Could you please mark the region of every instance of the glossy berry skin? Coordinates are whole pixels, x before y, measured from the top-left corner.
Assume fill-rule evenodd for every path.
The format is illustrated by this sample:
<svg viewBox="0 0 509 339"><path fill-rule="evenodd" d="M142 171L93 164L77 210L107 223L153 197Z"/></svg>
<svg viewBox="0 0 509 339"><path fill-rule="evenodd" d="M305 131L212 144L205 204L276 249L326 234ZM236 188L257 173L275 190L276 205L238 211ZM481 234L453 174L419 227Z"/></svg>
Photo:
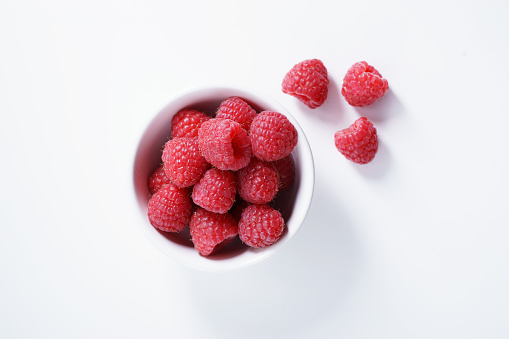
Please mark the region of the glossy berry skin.
<svg viewBox="0 0 509 339"><path fill-rule="evenodd" d="M243 129L249 132L250 126L253 120L257 113L249 104L242 99L238 97L229 97L222 102L219 107L216 113L216 118L224 118L233 120L239 123Z"/></svg>
<svg viewBox="0 0 509 339"><path fill-rule="evenodd" d="M193 138L198 137L198 130L203 122L211 119L211 117L202 112L192 109L185 109L180 111L172 118L171 125L171 134L172 138L184 137Z"/></svg>
<svg viewBox="0 0 509 339"><path fill-rule="evenodd" d="M172 184L166 184L153 194L148 203L148 217L150 222L154 227L167 232L180 232L189 222L192 211L192 204L187 189L178 187Z"/></svg>
<svg viewBox="0 0 509 339"><path fill-rule="evenodd" d="M198 138L199 148L206 160L214 166L222 170L237 170L244 167L249 163L252 153L251 142L246 131L242 128L240 124L230 119L218 118L214 118L203 123L198 133Z"/></svg>
<svg viewBox="0 0 509 339"><path fill-rule="evenodd" d="M278 160L273 163L277 170L279 174L280 183L279 184L279 191L281 192L286 190L293 184L295 176L295 163L292 154L290 154L282 159Z"/></svg>
<svg viewBox="0 0 509 339"><path fill-rule="evenodd" d="M322 105L328 97L328 85L329 83L327 71L322 61L317 59L310 59L297 64L285 75L282 84L282 91L287 94L292 95L309 107L309 108L314 109Z"/></svg>
<svg viewBox="0 0 509 339"><path fill-rule="evenodd" d="M171 183L171 182L165 174L163 166L161 165L152 173L148 180L148 184L149 192L152 195L160 189L163 185Z"/></svg>
<svg viewBox="0 0 509 339"><path fill-rule="evenodd" d="M242 241L249 246L257 248L267 247L278 241L284 229L284 220L281 215L280 212L267 205L251 205L243 210L238 226L239 236Z"/></svg>
<svg viewBox="0 0 509 339"><path fill-rule="evenodd" d="M198 146L198 142L197 138L175 138L166 142L162 156L162 160L164 164L164 169L166 175L172 183L179 187L188 187L194 185L211 166L201 154Z"/></svg>
<svg viewBox="0 0 509 339"><path fill-rule="evenodd" d="M199 182L194 185L192 195L194 203L209 211L222 214L228 212L235 202L236 192L236 180L235 173L231 171L225 171L215 168L211 168L203 175Z"/></svg>
<svg viewBox="0 0 509 339"><path fill-rule="evenodd" d="M350 105L358 107L362 107L370 105L379 99L383 97L389 88L388 83L374 67L369 65L364 61L355 63L347 72L344 78L341 93Z"/></svg>
<svg viewBox="0 0 509 339"><path fill-rule="evenodd" d="M221 214L208 211L202 208L198 207L192 216L189 225L191 233L192 241L196 250L203 256L208 256L218 252L222 247L234 239L238 233L237 221L229 213Z"/></svg>
<svg viewBox="0 0 509 339"><path fill-rule="evenodd" d="M346 129L336 132L334 136L335 144L336 148L348 159L359 164L367 164L373 160L378 150L378 138L376 129L371 122L364 117L361 117L353 124Z"/></svg>
<svg viewBox="0 0 509 339"><path fill-rule="evenodd" d="M275 164L265 162L253 157L248 165L237 172L237 190L242 199L249 203L256 204L262 204L270 202L274 198L278 191L279 183L279 175L274 165Z"/></svg>
<svg viewBox="0 0 509 339"><path fill-rule="evenodd" d="M295 127L286 116L278 112L270 111L263 111L256 116L251 125L250 134L251 144L253 155L262 160L270 162L281 159L290 154L298 142L298 135Z"/></svg>

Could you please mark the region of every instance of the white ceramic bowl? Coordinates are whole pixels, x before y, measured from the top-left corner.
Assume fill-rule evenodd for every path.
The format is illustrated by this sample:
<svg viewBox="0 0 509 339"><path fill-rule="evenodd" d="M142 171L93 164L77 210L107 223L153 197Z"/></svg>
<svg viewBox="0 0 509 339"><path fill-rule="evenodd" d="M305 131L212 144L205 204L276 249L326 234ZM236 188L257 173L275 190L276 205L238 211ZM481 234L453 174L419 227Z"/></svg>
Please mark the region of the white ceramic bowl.
<svg viewBox="0 0 509 339"><path fill-rule="evenodd" d="M248 266L266 259L275 253L291 240L303 223L312 199L314 184L314 164L309 144L303 131L293 116L281 105L266 95L250 89L224 86L225 87L196 87L179 92L171 97L169 103L150 121L140 137L133 161L133 183L136 214L137 220L144 234L157 248L180 264L193 268L205 271L222 271L235 269ZM287 190L278 195L276 204L286 221L285 230L281 238L274 245L260 249L255 249L241 243L239 239L227 245L218 253L209 257L202 257L193 247L188 229L180 233L170 233L159 231L150 224L147 215L147 206L150 195L148 191L147 182L150 175L161 164L161 151L170 134L170 123L173 116L183 108L192 108L200 110L212 115L223 100L231 96L237 96L242 98L252 105L258 112L262 110L270 110L282 113L295 125L298 133L298 143L293 152L296 167L294 184Z"/></svg>

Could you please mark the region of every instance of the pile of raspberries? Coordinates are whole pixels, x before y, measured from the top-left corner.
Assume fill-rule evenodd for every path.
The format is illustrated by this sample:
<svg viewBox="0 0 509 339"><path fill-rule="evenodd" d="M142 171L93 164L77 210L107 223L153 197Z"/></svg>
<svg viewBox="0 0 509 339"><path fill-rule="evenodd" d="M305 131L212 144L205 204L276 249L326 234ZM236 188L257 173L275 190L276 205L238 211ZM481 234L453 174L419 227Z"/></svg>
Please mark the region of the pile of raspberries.
<svg viewBox="0 0 509 339"><path fill-rule="evenodd" d="M310 108L314 109L321 106L327 98L329 81L327 71L322 61L317 59L310 59L296 64L284 77L282 85L282 91L295 97ZM352 106L363 107L370 105L385 95L389 88L388 83L376 69L364 61L356 63L349 68L343 80L341 92L346 101ZM336 132L334 136L335 145L339 152L352 161L359 164L367 164L373 160L378 150L378 140L376 128L366 117L361 117L349 127Z"/></svg>
<svg viewBox="0 0 509 339"><path fill-rule="evenodd" d="M297 130L284 114L273 111L257 111L240 97L230 97L223 100L213 117L195 109L183 109L172 118L170 129L171 137L164 146L161 158L163 164L149 177L148 186L151 196L148 203L148 218L153 227L166 232L180 232L189 226L192 241L195 249L203 256L213 255L238 236L243 243L254 248L268 247L280 239L286 223L279 211L272 206L277 193L288 189L294 181L295 167L292 152L298 141Z"/></svg>

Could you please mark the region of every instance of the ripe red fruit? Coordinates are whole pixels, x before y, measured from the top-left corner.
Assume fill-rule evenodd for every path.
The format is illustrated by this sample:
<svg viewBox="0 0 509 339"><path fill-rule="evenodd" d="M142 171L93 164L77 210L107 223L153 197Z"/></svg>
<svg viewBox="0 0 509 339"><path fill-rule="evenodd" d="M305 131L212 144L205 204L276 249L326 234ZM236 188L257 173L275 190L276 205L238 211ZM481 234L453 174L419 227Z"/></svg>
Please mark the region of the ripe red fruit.
<svg viewBox="0 0 509 339"><path fill-rule="evenodd" d="M155 193L150 199L148 203L148 217L151 224L155 227L163 231L170 232L179 232L187 225L190 219L192 210L192 204L187 189L178 187L173 184L166 184Z"/></svg>
<svg viewBox="0 0 509 339"><path fill-rule="evenodd" d="M326 68L321 60L315 59L310 59L297 64L285 75L282 84L282 91L287 94L294 96L310 108L314 109L322 105L327 98L328 92L328 86L329 82Z"/></svg>
<svg viewBox="0 0 509 339"><path fill-rule="evenodd" d="M237 182L238 192L242 199L249 203L258 204L262 204L270 202L274 198L278 191L279 183L279 175L274 165L275 164L264 162L254 157L253 157L248 165L237 172Z"/></svg>
<svg viewBox="0 0 509 339"><path fill-rule="evenodd" d="M225 171L215 168L211 168L203 175L199 182L194 185L192 195L194 203L209 211L223 214L229 211L235 202L236 190L236 180L235 173L231 171Z"/></svg>
<svg viewBox="0 0 509 339"><path fill-rule="evenodd" d="M238 233L237 221L228 213L220 214L208 211L199 207L193 214L189 224L192 240L195 248L201 255L206 256L212 255L221 249L225 245L234 239Z"/></svg>
<svg viewBox="0 0 509 339"><path fill-rule="evenodd" d="M211 117L202 112L192 109L185 109L180 111L172 118L171 125L171 134L172 138L185 137L194 138L198 136L198 130L203 122L211 119Z"/></svg>
<svg viewBox="0 0 509 339"><path fill-rule="evenodd" d="M335 133L334 137L336 148L348 159L359 164L366 164L373 160L378 150L378 138L376 129L371 122L364 117L362 117L349 127Z"/></svg>
<svg viewBox="0 0 509 339"><path fill-rule="evenodd" d="M284 220L281 215L280 212L267 205L251 205L243 210L238 226L239 238L246 244L252 247L259 248L269 246L276 242L280 237L284 229Z"/></svg>
<svg viewBox="0 0 509 339"><path fill-rule="evenodd" d="M279 192L284 191L289 188L292 184L294 180L295 176L295 165L294 160L292 154L291 154L281 159L273 162L279 174L280 183L279 186Z"/></svg>
<svg viewBox="0 0 509 339"><path fill-rule="evenodd" d="M165 174L163 166L161 164L152 174L149 178L148 180L148 184L149 192L151 195L158 191L163 185L171 183L169 179Z"/></svg>
<svg viewBox="0 0 509 339"><path fill-rule="evenodd" d="M381 74L372 66L368 65L366 61L360 61L362 62L355 63L347 72L344 78L341 93L349 104L353 106L361 107L370 105L385 95L389 87L387 80L383 78Z"/></svg>
<svg viewBox="0 0 509 339"><path fill-rule="evenodd" d="M244 130L249 131L252 121L257 114L257 112L246 102L242 99L238 97L229 97L222 102L219 107L216 113L216 118L224 118L233 120L239 123Z"/></svg>

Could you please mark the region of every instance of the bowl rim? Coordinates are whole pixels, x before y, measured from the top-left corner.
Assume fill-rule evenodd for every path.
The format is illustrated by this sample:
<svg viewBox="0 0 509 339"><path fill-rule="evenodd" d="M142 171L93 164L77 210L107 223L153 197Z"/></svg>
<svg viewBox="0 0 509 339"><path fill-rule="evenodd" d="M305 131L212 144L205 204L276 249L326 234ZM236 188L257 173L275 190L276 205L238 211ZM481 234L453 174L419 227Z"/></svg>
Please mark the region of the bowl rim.
<svg viewBox="0 0 509 339"><path fill-rule="evenodd" d="M134 150L129 174L132 201L136 222L147 240L160 251L180 265L202 271L215 272L228 271L248 267L266 260L277 252L292 239L300 229L306 218L313 198L315 182L315 172L313 156L308 139L295 117L283 106L268 94L249 87L243 86L223 84L219 85L205 84L188 87L176 92L169 97L166 104L154 114L150 115L134 140ZM292 211L291 222L299 226L292 229L292 233L269 247L261 249L248 249L256 254L246 259L235 257L219 260L212 260L200 256L197 252L191 259L187 256L178 254L177 250L168 245L168 240L157 231L148 221L136 189L136 165L140 150L140 145L144 139L148 130L158 119L167 110L181 102L185 103L195 96L194 100L199 102L213 96L213 93L229 93L228 96L236 96L243 97L261 107L266 107L283 114L294 124L299 136L299 157L303 158L300 162L305 164L305 175L301 176L299 190L303 191L298 196L300 210Z"/></svg>

